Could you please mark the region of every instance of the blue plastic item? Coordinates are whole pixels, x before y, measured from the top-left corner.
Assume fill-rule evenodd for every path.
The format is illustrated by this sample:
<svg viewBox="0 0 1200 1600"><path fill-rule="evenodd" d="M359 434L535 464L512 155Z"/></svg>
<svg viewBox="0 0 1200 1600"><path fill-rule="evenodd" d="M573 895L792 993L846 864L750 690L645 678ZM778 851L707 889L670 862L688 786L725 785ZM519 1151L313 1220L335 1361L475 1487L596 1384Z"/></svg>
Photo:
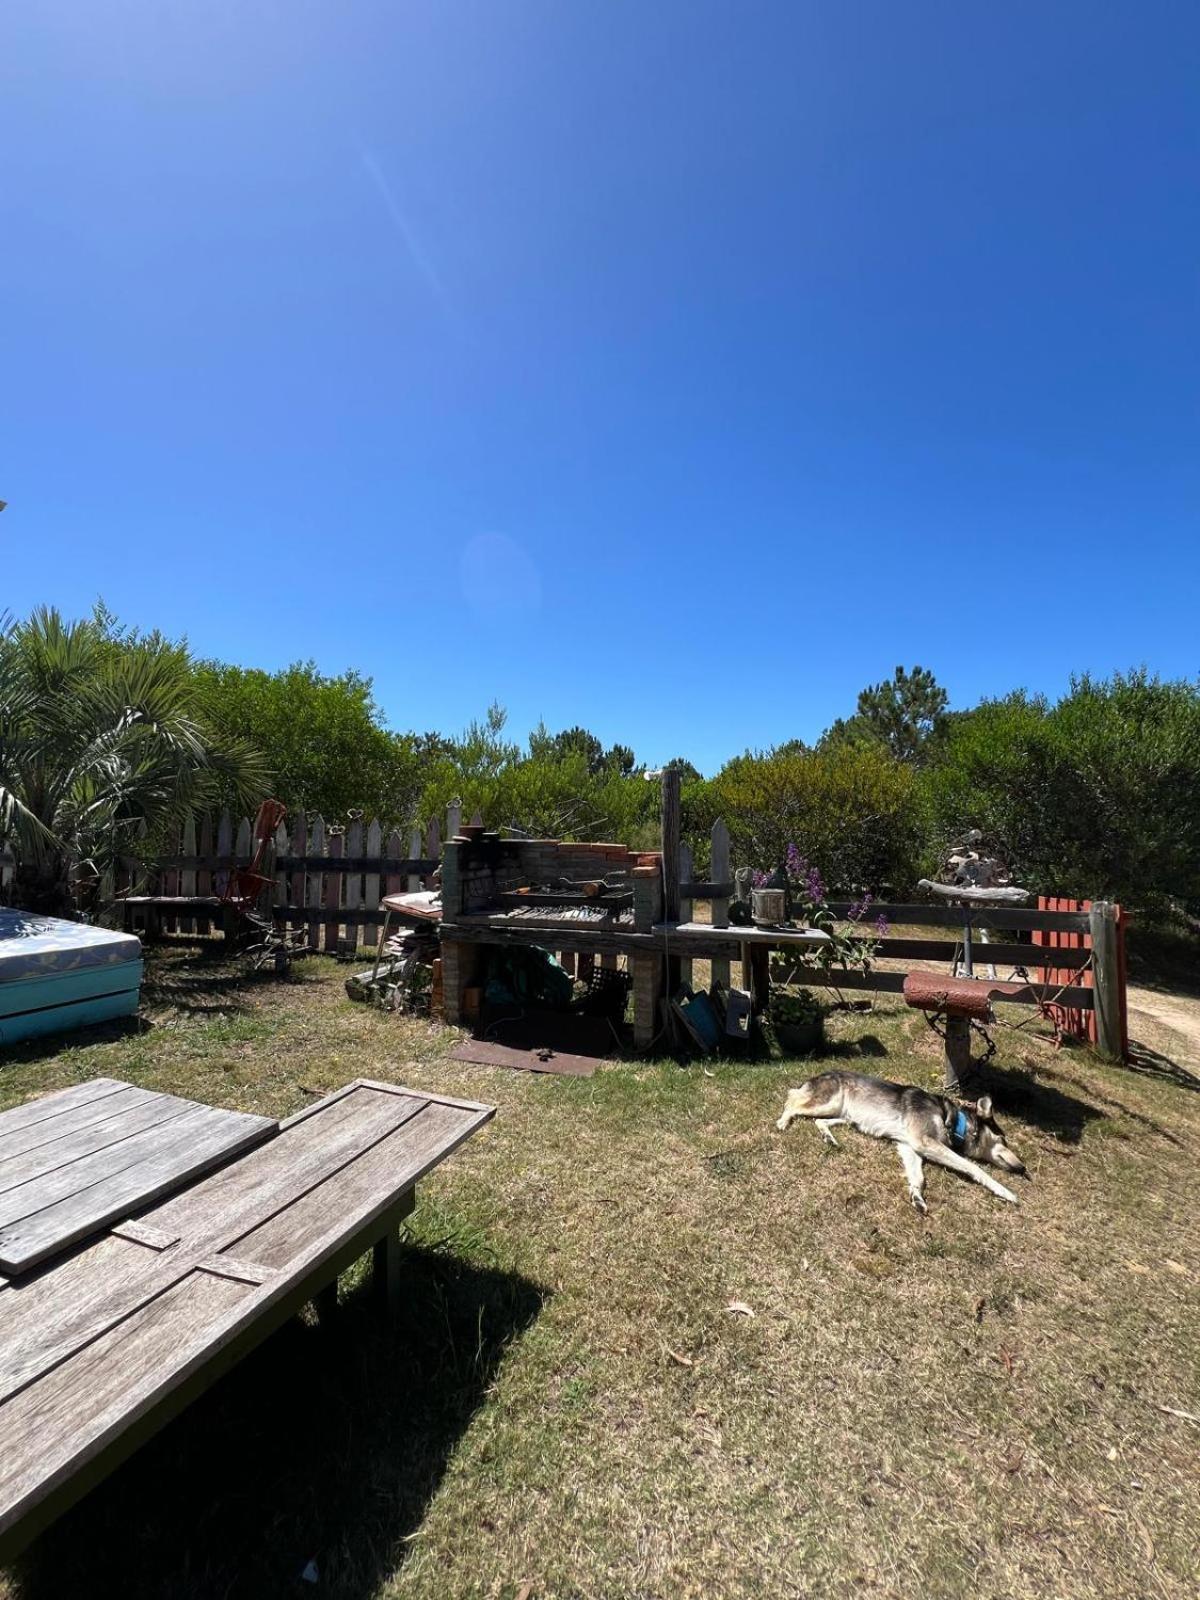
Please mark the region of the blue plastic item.
<svg viewBox="0 0 1200 1600"><path fill-rule="evenodd" d="M141 943L131 934L0 907L0 1046L34 1036L65 1031L136 1012L143 970Z"/></svg>

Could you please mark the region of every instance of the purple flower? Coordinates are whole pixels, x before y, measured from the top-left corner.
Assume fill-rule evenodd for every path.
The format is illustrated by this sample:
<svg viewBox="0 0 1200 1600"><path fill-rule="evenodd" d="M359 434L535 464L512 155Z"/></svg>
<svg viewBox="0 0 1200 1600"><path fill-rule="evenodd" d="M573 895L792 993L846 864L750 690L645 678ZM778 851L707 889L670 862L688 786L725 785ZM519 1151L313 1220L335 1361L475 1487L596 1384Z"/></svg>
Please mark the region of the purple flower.
<svg viewBox="0 0 1200 1600"><path fill-rule="evenodd" d="M886 936L889 932L890 924L888 918L881 913L876 920L875 925L875 929L877 933L881 938Z"/></svg>
<svg viewBox="0 0 1200 1600"><path fill-rule="evenodd" d="M786 869L789 876L794 879L798 879L805 875L808 869L808 862L794 843L789 843L786 852Z"/></svg>
<svg viewBox="0 0 1200 1600"><path fill-rule="evenodd" d="M852 903L847 911L847 920L854 922L860 921L874 898L869 891L865 891L861 899Z"/></svg>
<svg viewBox="0 0 1200 1600"><path fill-rule="evenodd" d="M825 896L825 889L819 869L813 867L807 872L806 885L808 896L812 902L819 903L823 901Z"/></svg>
<svg viewBox="0 0 1200 1600"><path fill-rule="evenodd" d="M752 883L754 887L760 888L766 885L768 881L768 875L765 871L755 870L752 875Z"/></svg>

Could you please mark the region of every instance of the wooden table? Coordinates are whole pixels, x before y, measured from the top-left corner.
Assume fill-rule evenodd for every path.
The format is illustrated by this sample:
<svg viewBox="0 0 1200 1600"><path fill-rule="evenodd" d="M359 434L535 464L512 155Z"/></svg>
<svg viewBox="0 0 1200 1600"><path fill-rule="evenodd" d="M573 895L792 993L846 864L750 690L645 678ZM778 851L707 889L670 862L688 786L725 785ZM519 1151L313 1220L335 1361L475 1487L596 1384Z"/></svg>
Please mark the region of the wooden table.
<svg viewBox="0 0 1200 1600"><path fill-rule="evenodd" d="M216 1108L101 1077L0 1113L0 1274L18 1275L116 1219L128 1216L190 1180L272 1136L279 1126L274 1119Z"/></svg>
<svg viewBox="0 0 1200 1600"><path fill-rule="evenodd" d="M416 1183L494 1115L494 1107L360 1079L286 1120L272 1138L68 1255L0 1285L0 1563L9 1561L29 1540L309 1299L326 1315L335 1307L337 1274L373 1248L377 1287L392 1307L401 1291L398 1225L413 1207Z"/></svg>

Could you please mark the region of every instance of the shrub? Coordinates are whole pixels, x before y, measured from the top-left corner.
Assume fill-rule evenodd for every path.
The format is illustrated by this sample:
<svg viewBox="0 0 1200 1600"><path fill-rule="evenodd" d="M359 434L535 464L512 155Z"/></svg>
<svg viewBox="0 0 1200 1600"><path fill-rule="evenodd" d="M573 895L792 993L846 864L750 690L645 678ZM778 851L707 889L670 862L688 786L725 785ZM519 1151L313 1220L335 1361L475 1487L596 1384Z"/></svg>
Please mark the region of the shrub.
<svg viewBox="0 0 1200 1600"><path fill-rule="evenodd" d="M913 876L918 846L918 815L915 773L878 746L843 745L811 752L793 746L763 754L747 754L732 761L701 791L689 785L687 818L691 828L721 815L728 826L736 860L766 867L783 864L790 842L820 868L830 889L907 887Z"/></svg>

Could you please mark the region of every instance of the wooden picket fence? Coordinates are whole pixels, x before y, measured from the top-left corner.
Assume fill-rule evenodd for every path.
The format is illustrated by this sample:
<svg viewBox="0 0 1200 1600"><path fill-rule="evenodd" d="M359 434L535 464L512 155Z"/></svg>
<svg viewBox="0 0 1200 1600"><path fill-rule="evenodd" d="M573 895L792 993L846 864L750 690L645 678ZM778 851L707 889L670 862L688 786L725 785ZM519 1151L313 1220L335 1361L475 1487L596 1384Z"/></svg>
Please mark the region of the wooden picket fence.
<svg viewBox="0 0 1200 1600"><path fill-rule="evenodd" d="M447 810L444 836L440 819L409 829L407 841L398 829L385 833L378 820L354 819L344 828L327 825L320 814L297 813L279 826L263 872L274 877L274 890L259 901L260 912L271 910L278 924L305 927L310 949L351 956L360 945L374 949L385 913L379 908L383 895L429 888L440 859L442 839L458 833L462 808L454 803ZM146 890L151 894L189 898L221 895L231 869L250 863L254 828L248 816L235 822L227 810L218 817L187 821L174 852L164 853ZM192 912L161 910L156 917L162 932L203 935L211 931L214 918ZM113 884L116 895L133 885L132 866Z"/></svg>

